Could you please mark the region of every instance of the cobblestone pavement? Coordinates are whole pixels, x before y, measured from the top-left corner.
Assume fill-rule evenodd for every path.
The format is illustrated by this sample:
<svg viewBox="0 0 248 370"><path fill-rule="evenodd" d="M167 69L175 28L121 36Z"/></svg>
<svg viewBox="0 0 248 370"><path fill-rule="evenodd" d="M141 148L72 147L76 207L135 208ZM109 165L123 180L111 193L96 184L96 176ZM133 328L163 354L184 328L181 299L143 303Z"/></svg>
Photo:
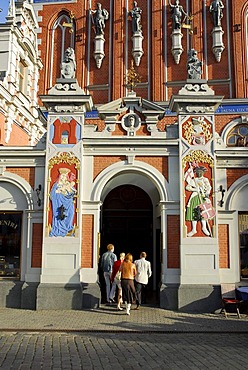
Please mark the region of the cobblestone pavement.
<svg viewBox="0 0 248 370"><path fill-rule="evenodd" d="M98 309L83 311L73 311L49 310L35 311L15 309L0 309L0 370L7 370L47 370L72 369L95 370L162 369L177 370L192 369L202 370L207 369L236 370L248 368L248 353L247 349L248 335L248 316L243 314L240 320L234 315L226 319L223 314L191 314L164 310L156 307L143 307L139 310L132 310L130 316L116 310L116 306L102 306Z"/></svg>
<svg viewBox="0 0 248 370"><path fill-rule="evenodd" d="M118 331L167 332L243 332L248 333L248 315L243 315L239 320L236 315L226 319L223 314L192 314L165 310L157 307L151 307L147 306L143 307L139 310L131 309L131 316L127 316L124 311L117 311L115 306L103 306L98 309L80 311L46 310L35 311L16 309L0 309L0 330L17 330L30 331L34 330L45 331L99 331Z"/></svg>
<svg viewBox="0 0 248 370"><path fill-rule="evenodd" d="M187 369L220 369L231 370L247 369L248 356L247 351L248 334L228 333L203 333L180 333L176 334L170 333L154 333L150 334L132 333L40 333L9 332L0 334L0 369L5 370L13 369L18 370L38 369L49 370L66 369L101 370L141 369L145 370L156 369L182 370Z"/></svg>

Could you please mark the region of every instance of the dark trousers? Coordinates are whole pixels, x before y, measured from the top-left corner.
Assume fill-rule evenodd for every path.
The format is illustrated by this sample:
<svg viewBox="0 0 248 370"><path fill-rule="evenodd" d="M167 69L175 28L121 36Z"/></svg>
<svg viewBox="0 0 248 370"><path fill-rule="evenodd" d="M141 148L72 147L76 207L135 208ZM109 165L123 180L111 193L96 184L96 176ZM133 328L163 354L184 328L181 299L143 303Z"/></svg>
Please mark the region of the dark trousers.
<svg viewBox="0 0 248 370"><path fill-rule="evenodd" d="M140 283L136 281L135 281L136 297L136 302L137 306L141 305L142 301L142 290L143 292L146 286L145 284Z"/></svg>

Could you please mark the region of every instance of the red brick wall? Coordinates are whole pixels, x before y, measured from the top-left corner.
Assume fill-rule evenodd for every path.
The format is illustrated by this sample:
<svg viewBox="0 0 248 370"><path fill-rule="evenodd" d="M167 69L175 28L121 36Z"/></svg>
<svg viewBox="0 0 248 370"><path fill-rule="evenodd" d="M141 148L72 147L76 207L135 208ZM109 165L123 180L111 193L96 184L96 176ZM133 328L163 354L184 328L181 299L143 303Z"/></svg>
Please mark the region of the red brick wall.
<svg viewBox="0 0 248 370"><path fill-rule="evenodd" d="M73 12L76 26L75 51L77 67L76 77L82 87L100 84L106 85L106 91L99 89L92 91L95 105L109 99L113 100L126 95L125 79L126 71L130 66L132 58L132 45L131 18L128 19L128 37L126 30L126 12L133 8L133 1L120 0L113 2L113 9L110 9L110 2L106 0L101 1L102 7L108 10L112 19L112 30L110 19L106 23L104 33L105 43L104 47L105 55L101 69L97 69L93 56L94 44L94 31L91 27L90 51L88 47L88 16L89 2L85 0L77 0L77 2L62 3L60 7L53 3L43 5L43 10L38 12L42 20L39 24L42 33L37 35L42 41L39 46L44 67L41 71L41 77L39 82L41 95L47 92L48 85L51 33L51 27L60 11ZM217 62L212 51L212 34L213 24L211 15L209 11L209 6L212 0L189 2L189 13L194 15L192 24L194 35L191 39L192 45L198 52L199 59L203 61L203 78L208 78L211 87L211 80L220 81L212 86L217 95L223 95L227 98L231 98L227 79L233 78L233 97L242 98L248 98L248 88L246 68L247 62L246 50L243 46L247 43L245 17L248 5L245 0L226 1L222 0L224 4L223 17L221 21L223 32L223 41L225 48L221 56L221 63ZM150 2L144 0L138 4L142 10L142 30L144 38L142 44L144 53L139 66L134 68L141 76L141 82L148 83L150 73L150 87L135 88L139 96L148 98L147 90L150 89L150 99L156 101L163 101L168 99L165 95L165 82L177 81L179 86L168 86L169 95L178 93L180 83L188 77L186 72L188 40L187 30L182 28L183 37L182 42L183 51L179 65L175 64L171 51L172 42L171 37L172 30L171 13L171 8L167 2L161 0ZM228 56L228 35L230 35L231 60L229 65ZM54 66L59 72L59 65L56 60L58 50L54 50ZM204 41L205 37L207 46L207 61L204 51ZM180 0L180 4L186 10L186 0ZM148 52L150 48L150 69L148 72ZM97 0L92 0L92 9L96 9ZM167 61L164 60L165 44L167 52ZM204 18L204 7L206 12L206 26ZM87 62L90 57L90 66L88 69ZM127 36L128 40L128 51L126 47ZM151 25L150 34L147 26ZM89 71L89 81L86 79ZM239 24L241 27L232 27ZM129 57L126 62L126 53ZM229 76L230 66L232 70ZM109 66L111 75L109 77ZM109 41L111 35L111 45Z"/></svg>
<svg viewBox="0 0 248 370"><path fill-rule="evenodd" d="M12 126L12 131L11 133L9 142L6 144L5 142L5 146L17 146L15 145L22 146L29 146L30 144L30 139L26 132L25 133L24 128L22 128L14 124Z"/></svg>
<svg viewBox="0 0 248 370"><path fill-rule="evenodd" d="M219 245L219 268L230 268L229 251L229 226L226 224L222 224L218 225Z"/></svg>
<svg viewBox="0 0 248 370"><path fill-rule="evenodd" d="M135 159L146 163L154 167L155 168L168 180L168 157L163 157L157 156L159 157L154 157L137 156Z"/></svg>
<svg viewBox="0 0 248 370"><path fill-rule="evenodd" d="M29 183L32 188L34 188L35 178L35 168L31 167L32 168L27 167L17 168L6 167L8 168L6 170L11 173L18 175L24 179Z"/></svg>
<svg viewBox="0 0 248 370"><path fill-rule="evenodd" d="M106 168L111 165L120 161L122 161L126 158L123 157L115 156L95 156L94 159L94 173L93 178L95 179L98 174L100 173Z"/></svg>
<svg viewBox="0 0 248 370"><path fill-rule="evenodd" d="M120 0L118 1L114 1L113 11L113 15L115 19L113 23L113 42L112 47L113 53L112 57L113 63L113 75L111 79L112 85L112 99L114 100L120 98L121 96L125 96L124 79L125 71L126 73L125 67L129 69L129 66L125 66L123 62L124 56L125 44L124 39L125 41L125 37L126 25L124 19L124 11L126 4L126 0ZM106 5L106 8L109 9L109 5Z"/></svg>
<svg viewBox="0 0 248 370"><path fill-rule="evenodd" d="M94 240L93 236L94 228L94 216L92 215L83 215L82 222L82 234L81 255L81 267L84 268L92 268L93 266L93 244Z"/></svg>
<svg viewBox="0 0 248 370"><path fill-rule="evenodd" d="M126 24L126 12L133 8L133 1L120 0L112 2L114 7L110 10L110 2L106 0L101 0L102 8L108 9L112 22L112 30L110 19L106 23L104 34L105 41L104 48L105 56L102 63L101 69L97 69L93 55L94 47L94 31L91 27L91 37L89 41L88 26L89 2L85 0L77 0L77 2L65 2L59 7L53 3L43 5L43 10L39 11L41 32L37 37L42 40L39 46L44 67L41 71L41 77L39 82L40 94L46 93L49 86L49 69L51 34L51 28L58 14L62 11L73 12L76 26L75 51L77 68L76 77L80 84L84 89L88 86L93 95L94 103L97 104L116 99L126 95L125 76L130 66L132 58L132 44L131 17ZM224 15L221 21L223 32L223 41L225 48L221 56L221 63L217 62L212 51L212 32L213 24L209 10L210 0L189 2L189 13L194 14L192 23L194 35L191 39L192 45L198 52L199 59L203 61L203 78L208 78L211 87L211 80L215 80L214 88L216 95L223 95L227 98L231 98L227 79L235 77L233 81L233 97L242 98L248 97L248 87L246 69L247 61L245 44L247 39L246 34L245 16L248 6L245 0L226 1L222 0L224 4ZM141 83L151 82L148 87L136 87L137 94L141 97L155 101L164 101L170 99L170 94L177 94L187 77L187 51L189 38L186 29L182 29L183 36L182 41L183 52L180 58L180 62L177 66L171 53L172 42L171 35L172 31L171 8L167 2L161 0L150 2L144 0L137 5L142 8L141 24L144 38L142 44L144 53L139 66L135 66L136 71L141 77ZM54 50L54 67L59 72L59 61L55 60L60 50ZM106 86L106 90L97 89L91 90L90 87L98 84ZM229 66L228 43L228 34L230 36L231 60ZM180 4L186 10L187 0L180 0ZM92 0L92 9L96 9L98 0ZM204 51L204 42L206 38L207 60ZM167 81L169 83L168 90L168 98L165 94ZM236 31L234 25L240 25L240 30ZM204 7L206 12L206 26L204 18ZM169 84L171 82L179 82L174 86ZM167 54L164 60L165 45ZM128 41L128 50L126 50L126 41ZM232 67L231 76L229 76L230 67ZM86 65L89 57L90 66ZM90 50L87 44L90 40ZM128 35L126 28L128 22ZM149 24L152 29L147 29ZM150 89L150 96L147 94Z"/></svg>
<svg viewBox="0 0 248 370"><path fill-rule="evenodd" d="M5 142L5 117L1 112L0 114L0 145L7 146L17 146L15 145L22 146L29 146L30 144L30 140L29 135L25 132L23 127L21 127L16 124L12 124L11 130L12 129L8 143ZM17 119L18 121L18 116Z"/></svg>
<svg viewBox="0 0 248 370"><path fill-rule="evenodd" d="M1 111L0 114L0 145L5 145L5 129L4 131L5 125L5 117L3 113Z"/></svg>
<svg viewBox="0 0 248 370"><path fill-rule="evenodd" d="M216 115L215 118L215 131L221 135L223 130L227 124L231 122L233 120L237 118L240 118L240 115L226 115L222 116L220 115Z"/></svg>
<svg viewBox="0 0 248 370"><path fill-rule="evenodd" d="M43 231L43 224L39 223L35 223L33 224L32 237L32 252L31 263L31 267L36 268L41 268L42 262L42 251Z"/></svg>
<svg viewBox="0 0 248 370"><path fill-rule="evenodd" d="M152 75L151 82L151 100L156 101L165 100L165 90L164 86L165 78L165 68L163 52L164 52L163 44L163 16L164 12L161 9L162 1L152 1L151 17L152 27L152 31L150 35L150 45L147 47L150 48L151 54L151 71ZM144 49L144 54L143 58L146 56L146 49ZM168 40L169 44L171 42L171 38L169 36ZM144 81L148 80L148 76ZM142 7L143 5L143 1L141 6ZM141 64L143 64L143 59ZM144 75L142 72L142 77Z"/></svg>
<svg viewBox="0 0 248 370"><path fill-rule="evenodd" d="M168 179L168 158L166 157L142 157L138 156L137 155L136 160L144 162L154 167ZM94 178L106 168L114 163L116 163L125 159L124 157L97 156L95 156L94 159Z"/></svg>
<svg viewBox="0 0 248 370"><path fill-rule="evenodd" d="M167 267L170 268L180 268L180 216L178 215L169 215L167 219L167 231L168 235L167 242Z"/></svg>
<svg viewBox="0 0 248 370"><path fill-rule="evenodd" d="M238 179L243 176L248 174L248 169L246 168L229 168L231 169L227 169L226 173L227 177L227 188L229 189L230 186Z"/></svg>
<svg viewBox="0 0 248 370"><path fill-rule="evenodd" d="M246 47L243 46L247 44L247 39L246 32L247 26L246 22L247 22L246 16L247 10L247 2L243 0L238 0L230 2L230 10L232 14L233 25L237 25L237 32L234 27L234 32L232 32L233 42L232 44L233 48L234 63L235 91L237 98L247 98L248 94L247 87L248 89L247 78L247 66Z"/></svg>

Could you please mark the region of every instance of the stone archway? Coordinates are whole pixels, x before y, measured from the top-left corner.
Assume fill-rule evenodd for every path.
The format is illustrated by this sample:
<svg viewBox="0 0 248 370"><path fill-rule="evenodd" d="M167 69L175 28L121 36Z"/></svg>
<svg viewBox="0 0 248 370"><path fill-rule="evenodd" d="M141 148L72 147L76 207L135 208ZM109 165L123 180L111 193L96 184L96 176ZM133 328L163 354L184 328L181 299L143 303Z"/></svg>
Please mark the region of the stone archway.
<svg viewBox="0 0 248 370"><path fill-rule="evenodd" d="M115 252L118 258L121 252L132 254L134 259L139 259L140 253L144 250L147 254L147 258L153 267L157 257L153 245L155 238L153 224L153 205L150 197L144 190L137 186L128 184L118 186L109 192L104 201L102 208L101 237L101 247L100 254L102 255L106 250L107 244L112 243L115 247ZM153 292L153 281L150 279L147 289L146 297L144 297L144 303L155 303L155 294ZM159 260L156 264L156 276L160 276L161 268ZM103 300L104 302L105 291L103 286L102 293ZM101 285L104 286L104 281L101 276ZM159 286L157 281L154 286Z"/></svg>
<svg viewBox="0 0 248 370"><path fill-rule="evenodd" d="M154 301L159 298L159 289L161 281L161 264L163 252L162 251L164 247L166 238L165 233L161 233L162 228L164 230L166 222L164 209L161 208L165 201L169 201L171 196L169 192L169 187L167 182L163 175L154 167L144 162L134 160L130 165L124 161L113 164L102 171L95 180L91 195L91 199L101 205L101 210L99 207L99 221L98 228L99 236L97 248L100 244L100 257L105 252L108 241L104 234L103 225L104 224L103 213L105 200L113 190L122 185L131 186L135 186L143 190L149 198L152 205L152 231L151 254L148 250L148 260L153 261L152 266L152 276L149 283L152 285L152 290L154 294ZM98 265L99 279L101 283L101 269L99 265L100 260L99 258ZM139 252L144 251L144 248L138 252L138 248L133 257L135 258ZM102 302L104 302L105 291L102 291ZM117 253L119 253L117 245L119 244L117 240L116 249ZM114 240L109 241L114 243ZM97 256L99 255L97 249Z"/></svg>

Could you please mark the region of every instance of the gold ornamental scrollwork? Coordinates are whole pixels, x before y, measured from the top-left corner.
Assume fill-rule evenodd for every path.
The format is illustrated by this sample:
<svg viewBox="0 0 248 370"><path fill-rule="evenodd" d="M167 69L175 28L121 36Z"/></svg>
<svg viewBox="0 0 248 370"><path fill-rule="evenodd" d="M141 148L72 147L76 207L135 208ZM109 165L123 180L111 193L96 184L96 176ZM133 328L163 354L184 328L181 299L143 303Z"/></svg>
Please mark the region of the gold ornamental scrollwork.
<svg viewBox="0 0 248 370"><path fill-rule="evenodd" d="M183 158L182 162L183 168L185 168L187 163L192 162L199 162L209 164L210 167L214 167L214 162L213 158L210 157L208 153L201 150L194 150L196 151L192 151L187 155Z"/></svg>
<svg viewBox="0 0 248 370"><path fill-rule="evenodd" d="M75 157L72 153L68 152L62 152L58 155L56 156L51 159L50 159L48 167L50 169L56 164L62 163L66 163L70 165L75 164L75 168L78 169L80 168L80 163L79 159Z"/></svg>
<svg viewBox="0 0 248 370"><path fill-rule="evenodd" d="M203 117L202 119L199 118L198 120L201 126L202 132L205 138L206 142L208 142L212 137L211 129L211 125L210 123L205 121ZM192 120L185 123L184 128L185 132L184 135L186 140L191 144L192 142L192 138L195 131L194 130L194 125Z"/></svg>

